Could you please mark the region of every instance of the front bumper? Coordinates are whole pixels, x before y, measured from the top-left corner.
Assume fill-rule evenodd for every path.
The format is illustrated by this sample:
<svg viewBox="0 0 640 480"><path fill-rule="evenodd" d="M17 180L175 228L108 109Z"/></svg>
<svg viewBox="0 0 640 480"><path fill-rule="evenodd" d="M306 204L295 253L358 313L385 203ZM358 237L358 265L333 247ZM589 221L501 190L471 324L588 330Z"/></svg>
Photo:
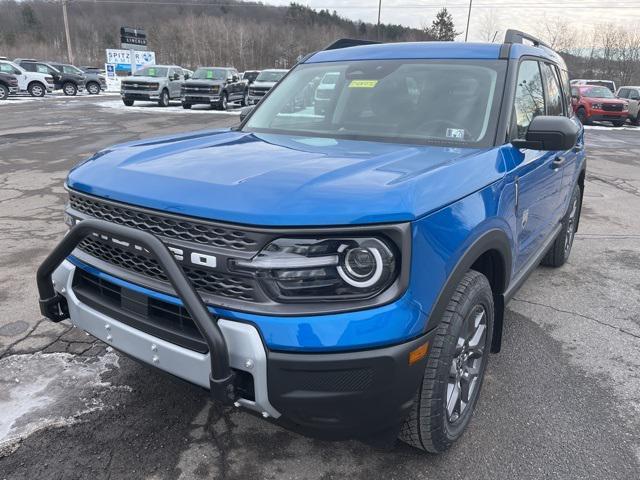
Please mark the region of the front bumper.
<svg viewBox="0 0 640 480"><path fill-rule="evenodd" d="M431 339L432 333L399 345L356 352L319 354L289 353L270 351L264 345L258 331L253 325L220 318L218 324L228 345L230 366L235 370L246 372L252 376L254 395L252 399L239 397L236 404L277 420L288 428L313 436L333 439L366 437L373 434L389 432L393 437L412 404L424 371L426 359L409 366L409 353ZM73 279L77 267L66 259L54 272L53 277L56 291L66 298L71 322L77 327L128 355L170 374L208 389L211 366L209 355L178 346L105 315L80 301L74 292Z"/></svg>
<svg viewBox="0 0 640 480"><path fill-rule="evenodd" d="M220 94L182 94L181 99L182 103L190 104L194 105L199 104L205 104L210 105L219 103L221 99Z"/></svg>
<svg viewBox="0 0 640 480"><path fill-rule="evenodd" d="M160 90L154 91L140 91L122 90L121 95L122 99L128 100L151 101L158 101L160 97Z"/></svg>
<svg viewBox="0 0 640 480"><path fill-rule="evenodd" d="M19 87L17 86L10 86L8 87L9 91L9 94L15 94L19 93Z"/></svg>
<svg viewBox="0 0 640 480"><path fill-rule="evenodd" d="M592 121L622 121L626 120L629 116L629 112L627 111L614 112L610 111L598 110L591 110L588 118Z"/></svg>

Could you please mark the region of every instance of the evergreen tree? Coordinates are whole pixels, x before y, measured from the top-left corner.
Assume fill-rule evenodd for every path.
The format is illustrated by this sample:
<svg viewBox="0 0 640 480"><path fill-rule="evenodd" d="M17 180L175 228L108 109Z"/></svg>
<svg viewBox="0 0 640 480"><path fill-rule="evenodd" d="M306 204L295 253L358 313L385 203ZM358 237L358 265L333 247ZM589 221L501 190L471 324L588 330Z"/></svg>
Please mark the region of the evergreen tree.
<svg viewBox="0 0 640 480"><path fill-rule="evenodd" d="M440 41L453 41L460 32L455 32L454 24L452 16L444 6L437 14L435 19L432 23L431 27L427 28L425 32L435 40Z"/></svg>

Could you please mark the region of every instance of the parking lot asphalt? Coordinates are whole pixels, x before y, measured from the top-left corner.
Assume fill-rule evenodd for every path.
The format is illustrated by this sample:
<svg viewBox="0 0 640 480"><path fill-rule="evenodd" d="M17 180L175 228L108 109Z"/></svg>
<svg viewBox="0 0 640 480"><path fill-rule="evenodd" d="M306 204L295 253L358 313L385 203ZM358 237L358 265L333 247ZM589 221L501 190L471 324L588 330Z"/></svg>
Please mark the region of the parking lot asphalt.
<svg viewBox="0 0 640 480"><path fill-rule="evenodd" d="M164 110L150 105L125 109L116 96L62 98L9 100L0 106L0 386L0 479L133 479L212 478L223 479L428 479L640 479L640 128L589 127L587 131L588 169L582 219L569 263L559 270L539 267L508 306L502 353L492 356L476 413L468 432L449 452L440 456L425 455L399 443L392 449L378 449L355 441L330 443L303 437L241 410L221 408L208 401L206 392L123 357L66 323L52 324L38 314L35 268L66 230L61 213L65 202L64 177L74 164L102 148L115 143L197 129L227 126L238 122L237 113L183 111L177 104Z"/></svg>

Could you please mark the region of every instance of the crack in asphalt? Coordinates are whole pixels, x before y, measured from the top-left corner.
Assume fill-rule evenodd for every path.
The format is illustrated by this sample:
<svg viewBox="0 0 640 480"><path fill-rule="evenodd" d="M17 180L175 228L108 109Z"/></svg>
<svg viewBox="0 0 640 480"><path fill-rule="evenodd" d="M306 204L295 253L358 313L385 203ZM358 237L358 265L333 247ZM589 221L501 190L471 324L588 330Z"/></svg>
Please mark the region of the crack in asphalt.
<svg viewBox="0 0 640 480"><path fill-rule="evenodd" d="M629 183L624 179L612 176L608 176L601 174L596 175L589 172L586 177L587 181L598 181L605 184L635 196L640 197L640 190L636 187Z"/></svg>
<svg viewBox="0 0 640 480"><path fill-rule="evenodd" d="M9 352L10 352L12 348L29 337L38 327L42 323L47 319L43 317L21 338L7 345L6 349L0 354L0 360L6 357Z"/></svg>
<svg viewBox="0 0 640 480"><path fill-rule="evenodd" d="M511 301L516 301L529 304L548 308L561 313L573 315L586 319L590 320L598 324L615 330L619 332L630 336L636 339L640 339L640 335L629 331L621 327L616 326L602 321L595 318L576 312L566 310L555 307L541 303L517 298L513 297Z"/></svg>

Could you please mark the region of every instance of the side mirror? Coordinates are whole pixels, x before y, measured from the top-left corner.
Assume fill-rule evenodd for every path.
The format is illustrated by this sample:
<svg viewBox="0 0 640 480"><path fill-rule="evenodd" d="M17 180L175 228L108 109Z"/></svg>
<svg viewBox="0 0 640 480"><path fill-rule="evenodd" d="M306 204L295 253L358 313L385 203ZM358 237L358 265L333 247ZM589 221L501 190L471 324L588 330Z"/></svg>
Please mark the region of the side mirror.
<svg viewBox="0 0 640 480"><path fill-rule="evenodd" d="M180 74L177 73L173 75L173 79L174 81L179 80L180 80Z"/></svg>
<svg viewBox="0 0 640 480"><path fill-rule="evenodd" d="M189 73L185 73L184 75L184 79L187 80L191 77L190 76Z"/></svg>
<svg viewBox="0 0 640 480"><path fill-rule="evenodd" d="M231 81L234 83L239 81L239 76L235 75L233 75Z"/></svg>
<svg viewBox="0 0 640 480"><path fill-rule="evenodd" d="M574 147L579 139L580 128L575 122L568 118L563 116L537 116L530 122L525 139L516 139L511 142L514 147L521 149L527 149L547 151L565 151Z"/></svg>
<svg viewBox="0 0 640 480"><path fill-rule="evenodd" d="M255 107L256 106L249 106L242 108L240 114L240 120L241 122L252 112Z"/></svg>

